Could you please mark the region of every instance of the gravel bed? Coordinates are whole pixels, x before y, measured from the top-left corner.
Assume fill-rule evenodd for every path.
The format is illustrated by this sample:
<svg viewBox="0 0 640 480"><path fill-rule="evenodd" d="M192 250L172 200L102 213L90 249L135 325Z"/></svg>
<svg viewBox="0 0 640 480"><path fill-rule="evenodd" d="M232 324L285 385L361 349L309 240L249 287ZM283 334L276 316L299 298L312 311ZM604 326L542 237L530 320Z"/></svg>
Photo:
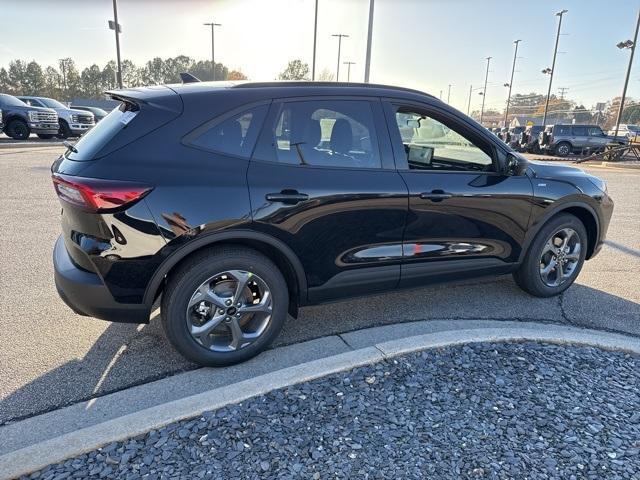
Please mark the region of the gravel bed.
<svg viewBox="0 0 640 480"><path fill-rule="evenodd" d="M49 467L26 478L56 479L71 478L323 478L534 479L640 479L640 357L586 347L525 343L489 343L458 346L412 354L280 390L136 437Z"/></svg>

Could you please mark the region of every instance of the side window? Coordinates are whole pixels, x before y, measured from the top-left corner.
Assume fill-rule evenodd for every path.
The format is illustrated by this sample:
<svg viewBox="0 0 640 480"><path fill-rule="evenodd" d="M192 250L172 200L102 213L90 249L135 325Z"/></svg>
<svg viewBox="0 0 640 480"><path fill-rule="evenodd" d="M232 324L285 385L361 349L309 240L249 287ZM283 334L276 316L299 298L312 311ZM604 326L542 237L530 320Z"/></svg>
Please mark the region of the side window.
<svg viewBox="0 0 640 480"><path fill-rule="evenodd" d="M215 120L197 128L185 138L187 144L199 147L207 150L249 158L251 154L269 105L261 105L250 109L219 122Z"/></svg>
<svg viewBox="0 0 640 480"><path fill-rule="evenodd" d="M587 136L587 128L583 126L575 126L572 128L573 132L573 136Z"/></svg>
<svg viewBox="0 0 640 480"><path fill-rule="evenodd" d="M566 136L570 136L571 134L571 128L570 126L566 126L560 125L562 126L556 126L555 129L554 135L561 136L559 135Z"/></svg>
<svg viewBox="0 0 640 480"><path fill-rule="evenodd" d="M409 169L426 170L466 170L491 171L493 166L492 156L484 150L491 151L487 146L481 148L461 134L441 122L422 113L401 108L397 110L395 116L407 159Z"/></svg>
<svg viewBox="0 0 640 480"><path fill-rule="evenodd" d="M603 136L604 134L600 128L601 127L589 127L588 131L590 136Z"/></svg>
<svg viewBox="0 0 640 480"><path fill-rule="evenodd" d="M381 162L372 109L368 101L332 100L319 100L317 101L296 101L283 104L270 131L265 132L265 143L270 143L270 147L255 156L260 159L301 165L338 167L381 168Z"/></svg>

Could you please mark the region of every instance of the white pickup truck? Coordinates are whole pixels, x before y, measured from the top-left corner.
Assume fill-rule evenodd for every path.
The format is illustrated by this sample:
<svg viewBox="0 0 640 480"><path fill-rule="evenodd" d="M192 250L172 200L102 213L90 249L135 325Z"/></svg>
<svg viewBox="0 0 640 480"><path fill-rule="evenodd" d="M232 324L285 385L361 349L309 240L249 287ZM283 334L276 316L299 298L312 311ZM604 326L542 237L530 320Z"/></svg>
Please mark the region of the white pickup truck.
<svg viewBox="0 0 640 480"><path fill-rule="evenodd" d="M57 113L59 118L59 132L57 136L60 138L68 138L74 136L80 136L95 126L95 122L94 115L90 112L70 108L58 101L50 98L33 96L19 96L18 98L29 105L54 109ZM38 135L42 138L49 138L54 135Z"/></svg>

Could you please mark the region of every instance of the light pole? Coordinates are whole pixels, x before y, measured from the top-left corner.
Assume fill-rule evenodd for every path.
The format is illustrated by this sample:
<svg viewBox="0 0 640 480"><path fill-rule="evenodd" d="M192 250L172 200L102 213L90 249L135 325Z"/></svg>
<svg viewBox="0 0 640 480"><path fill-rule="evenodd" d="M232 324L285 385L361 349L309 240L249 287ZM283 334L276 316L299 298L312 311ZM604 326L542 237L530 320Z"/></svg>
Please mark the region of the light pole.
<svg viewBox="0 0 640 480"><path fill-rule="evenodd" d="M316 62L316 51L317 35L318 13L318 0L315 0L315 4L314 25L313 46L312 69L312 81L315 80Z"/></svg>
<svg viewBox="0 0 640 480"><path fill-rule="evenodd" d="M365 62L365 68L364 79L365 83L369 83L370 71L371 50L372 40L372 34L374 11L374 0L369 0L369 12L368 25L367 42Z"/></svg>
<svg viewBox="0 0 640 480"><path fill-rule="evenodd" d="M216 77L215 70L215 51L214 32L214 28L217 26L221 26L221 24L213 22L208 22L210 23L204 23L203 25L212 27L211 28L211 51L212 73L212 80L215 81L215 75Z"/></svg>
<svg viewBox="0 0 640 480"><path fill-rule="evenodd" d="M507 127L509 107L510 105L510 100L512 89L514 75L517 56L518 48L519 44L522 40L518 39L513 42L515 46L511 76L510 81L508 85L509 88L507 102L505 111L505 115L504 126Z"/></svg>
<svg viewBox="0 0 640 480"><path fill-rule="evenodd" d="M123 89L122 75L119 36L121 32L121 27L118 21L117 4L117 0L113 0L114 21L108 21L109 28L114 30L115 32L116 45L117 63L116 80L120 89Z"/></svg>
<svg viewBox="0 0 640 480"><path fill-rule="evenodd" d="M549 83L544 112L542 123L543 128L545 127L550 96L552 85L553 77L555 70L555 65L557 54L559 40L563 15L569 11L564 9L554 14L559 17L559 19L556 38L553 57L552 64L551 68L547 68L541 72L546 73L550 75Z"/></svg>
<svg viewBox="0 0 640 480"><path fill-rule="evenodd" d="M469 91L468 104L467 111L467 115L470 115L470 109L472 96L472 92L476 90L481 90L482 88L483 87L479 87L474 89L472 85L470 85ZM479 95L483 95L483 93L479 91Z"/></svg>
<svg viewBox="0 0 640 480"><path fill-rule="evenodd" d="M618 135L618 132L624 107L625 98L629 80L638 35L638 31L640 27L640 9L638 15L634 37L633 41L629 40L617 44L617 47L621 49L630 49L630 56L625 81L621 98L615 126L614 137Z"/></svg>
<svg viewBox="0 0 640 480"><path fill-rule="evenodd" d="M451 89L452 85L450 84L449 83L448 88L447 102L449 105L450 101L450 97Z"/></svg>
<svg viewBox="0 0 640 480"><path fill-rule="evenodd" d="M481 109L480 122L478 122L482 125L486 95L486 90L488 78L489 69L490 61L492 57L490 56L486 57L487 63L486 68L486 72L484 86L482 94L483 99L482 100L482 105Z"/></svg>
<svg viewBox="0 0 640 480"><path fill-rule="evenodd" d="M351 61L346 61L342 63L345 64L348 66L348 73L347 82L351 81L350 80L350 71L351 65L355 64L355 62Z"/></svg>
<svg viewBox="0 0 640 480"><path fill-rule="evenodd" d="M338 51L337 66L336 81L339 81L339 72L340 62L341 44L342 38L348 38L349 36L350 35L342 34L334 34L331 36L339 38L338 39Z"/></svg>

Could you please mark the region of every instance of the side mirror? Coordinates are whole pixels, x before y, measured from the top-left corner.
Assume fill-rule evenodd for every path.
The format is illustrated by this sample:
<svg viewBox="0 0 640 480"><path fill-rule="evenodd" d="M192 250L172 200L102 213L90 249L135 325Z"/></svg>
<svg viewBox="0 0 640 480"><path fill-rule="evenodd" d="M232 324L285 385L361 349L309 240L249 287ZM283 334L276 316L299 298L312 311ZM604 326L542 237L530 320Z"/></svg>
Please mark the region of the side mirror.
<svg viewBox="0 0 640 480"><path fill-rule="evenodd" d="M507 156L504 168L504 174L510 176L521 176L525 174L528 165L527 161L523 158L515 155L516 154L509 153Z"/></svg>

